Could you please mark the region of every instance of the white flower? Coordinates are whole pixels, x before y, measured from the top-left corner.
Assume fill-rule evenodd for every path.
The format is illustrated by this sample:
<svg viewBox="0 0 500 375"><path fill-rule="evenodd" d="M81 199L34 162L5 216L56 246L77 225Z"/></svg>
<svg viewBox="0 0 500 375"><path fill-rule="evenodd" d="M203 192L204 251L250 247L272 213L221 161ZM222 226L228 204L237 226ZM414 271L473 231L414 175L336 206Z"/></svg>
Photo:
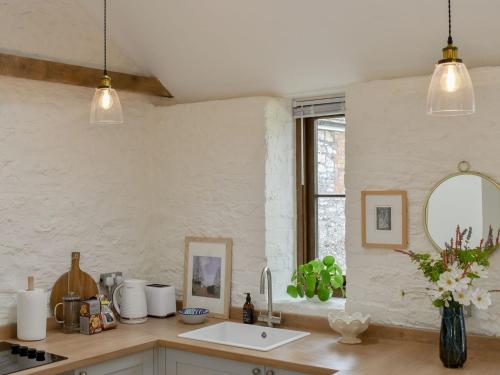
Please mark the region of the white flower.
<svg viewBox="0 0 500 375"><path fill-rule="evenodd" d="M469 271L474 274L481 278L487 278L488 276L488 272L485 267L481 266L475 262L471 264Z"/></svg>
<svg viewBox="0 0 500 375"><path fill-rule="evenodd" d="M443 289L445 291L454 291L456 287L457 283L457 280L456 275L452 274L452 273L447 271L441 274L439 279L437 283L438 287Z"/></svg>
<svg viewBox="0 0 500 375"><path fill-rule="evenodd" d="M453 292L454 291L459 291L464 290L468 288L471 280L468 277L464 276L464 270L460 266L458 262L454 262L453 264L449 266L447 271L440 275L440 279L437 284L442 287L446 290ZM439 282L445 283L440 285ZM452 278L454 281L453 283Z"/></svg>
<svg viewBox="0 0 500 375"><path fill-rule="evenodd" d="M471 301L478 309L487 309L491 304L491 298L490 293L482 289L478 288L472 292Z"/></svg>
<svg viewBox="0 0 500 375"><path fill-rule="evenodd" d="M429 295L432 300L442 299L443 296L442 296L445 291L443 288L439 287L431 287L433 288L429 288Z"/></svg>
<svg viewBox="0 0 500 375"><path fill-rule="evenodd" d="M458 291L462 291L468 289L469 285L471 280L467 277L465 275L465 277L457 279L456 280L457 284L456 282L455 290Z"/></svg>
<svg viewBox="0 0 500 375"><path fill-rule="evenodd" d="M462 289L464 290L455 291L451 294L453 294L453 299L460 304L466 306L470 305L472 296L471 293L470 289Z"/></svg>
<svg viewBox="0 0 500 375"><path fill-rule="evenodd" d="M458 262L454 262L453 264L448 267L448 271L457 279L461 277L461 276L464 272L463 269L461 269Z"/></svg>

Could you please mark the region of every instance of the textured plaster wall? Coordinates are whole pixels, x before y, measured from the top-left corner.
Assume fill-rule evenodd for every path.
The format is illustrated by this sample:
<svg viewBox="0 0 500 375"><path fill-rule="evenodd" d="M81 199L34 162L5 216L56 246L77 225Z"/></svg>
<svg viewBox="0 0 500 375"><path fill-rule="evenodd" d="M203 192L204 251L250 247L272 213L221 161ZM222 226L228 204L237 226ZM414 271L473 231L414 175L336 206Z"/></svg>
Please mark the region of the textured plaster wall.
<svg viewBox="0 0 500 375"><path fill-rule="evenodd" d="M265 110L266 146L265 191L266 198L265 211L265 231L267 264L272 271L273 285L273 299L277 300L287 298L286 287L290 280L291 272L295 269L296 249L296 240L295 229L296 225L295 172L295 133L290 109L292 104L287 100L270 99L267 103Z"/></svg>
<svg viewBox="0 0 500 375"><path fill-rule="evenodd" d="M287 267L289 273L293 251L293 162L292 151L293 141L289 102L262 97L177 105L159 109L158 120L152 146L154 171L153 190L154 204L152 218L153 242L152 246L159 271L157 275L158 280L175 284L178 296L182 296L184 240L187 235L233 237L232 305L243 305L243 292L251 292L256 303L261 303L264 299L259 293L259 278L261 269L266 263L266 256L275 255L270 258L271 266L276 273L275 291L283 289L281 272ZM272 177L273 172L285 178L283 182L286 195L278 195L278 176ZM286 136L279 140L277 135L288 127ZM275 146L282 152L270 151ZM274 237L270 232L271 228L277 233ZM287 257L280 256L286 252Z"/></svg>
<svg viewBox="0 0 500 375"><path fill-rule="evenodd" d="M89 108L94 89L0 77L0 325L15 320L15 290L25 286L27 275L35 275L38 287L49 288L70 265L70 252L78 249L81 253L81 267L97 279L102 271L122 270L128 275L143 277L151 274L155 264L148 251L150 236L149 225L151 205L150 186L150 164L148 160L152 104L148 103L147 97L121 92L120 96L126 119L126 125L97 126L89 124Z"/></svg>
<svg viewBox="0 0 500 375"><path fill-rule="evenodd" d="M180 105L169 107L152 107L147 97L120 92L127 121L126 125L101 127L88 125L88 109L92 89L0 77L0 223L0 324L15 320L14 291L23 285L27 274L35 274L41 287L49 287L68 266L70 251L82 251L82 266L97 279L100 272L121 269L128 275L175 284L181 296L183 267L183 240L186 235L226 236L234 238L233 269L233 305L241 305L243 292L250 291L260 307L265 300L258 292L260 270L267 260L275 272L275 294L279 296L293 264L294 233L293 158L293 134L287 101L261 97ZM437 327L440 318L425 297L412 294L402 299L400 291L425 286L424 280L407 259L389 250L365 249L361 246L360 191L366 189L406 189L409 196L410 248L416 250L431 249L422 225L422 207L429 189L441 178L456 171L458 160L468 160L473 168L498 179L500 126L495 108L500 100L500 68L485 68L472 71L479 111L470 118L431 118L424 114L427 77L368 82L348 88L347 165L347 225L348 309L369 312L377 322L423 327ZM500 335L500 295L493 295L494 306L486 312L474 311L474 317L467 322L470 332ZM500 259L498 255L493 258L491 272L485 286L498 288L500 281Z"/></svg>
<svg viewBox="0 0 500 375"><path fill-rule="evenodd" d="M477 113L469 117L437 118L425 115L426 90L430 77L410 78L386 81L376 81L355 85L347 89L347 166L346 170L347 204L347 246L348 288L347 310L369 312L376 322L421 327L438 327L440 320L437 312L426 297L414 293L402 299L400 291L427 285L422 276L408 259L389 250L366 249L361 246L361 217L360 190L399 189L408 190L410 250L431 250L431 245L425 235L422 216L423 205L429 191L435 183L445 176L456 172L458 161L468 160L473 168L500 180L500 122L498 114L498 104L500 100L500 68L483 68L472 70L471 74L476 93ZM496 294L492 297L494 305L487 311L473 310L474 317L466 321L469 332L500 335L500 295ZM497 289L500 284L500 254L496 254L491 261L490 278L485 281L484 286Z"/></svg>
<svg viewBox="0 0 500 375"><path fill-rule="evenodd" d="M82 251L81 266L97 280L101 272L121 270L126 276L173 283L182 297L184 237L188 235L233 237L234 241L233 258L233 304L242 305L244 292L250 291L258 303L266 299L258 293L260 271L268 258L275 275L275 294L279 296L293 266L294 241L293 136L289 101L261 97L163 107L152 107L149 97L120 92L126 123L122 125L98 126L88 124L91 89L2 77L0 81L0 266L0 325L15 320L15 290L24 287L27 275L35 275L38 286L48 289L69 266L71 250Z"/></svg>

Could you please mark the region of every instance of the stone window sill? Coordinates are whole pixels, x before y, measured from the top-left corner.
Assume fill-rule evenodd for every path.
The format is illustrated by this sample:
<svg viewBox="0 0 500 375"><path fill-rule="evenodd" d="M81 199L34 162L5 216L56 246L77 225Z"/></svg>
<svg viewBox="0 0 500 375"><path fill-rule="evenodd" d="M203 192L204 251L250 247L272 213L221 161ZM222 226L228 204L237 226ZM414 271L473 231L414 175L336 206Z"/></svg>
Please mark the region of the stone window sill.
<svg viewBox="0 0 500 375"><path fill-rule="evenodd" d="M290 299L277 300L273 302L273 310L277 312L290 313L297 314L298 311L300 315L321 316L326 316L331 311L345 311L346 298L333 298L326 302L317 303L309 301L306 299Z"/></svg>

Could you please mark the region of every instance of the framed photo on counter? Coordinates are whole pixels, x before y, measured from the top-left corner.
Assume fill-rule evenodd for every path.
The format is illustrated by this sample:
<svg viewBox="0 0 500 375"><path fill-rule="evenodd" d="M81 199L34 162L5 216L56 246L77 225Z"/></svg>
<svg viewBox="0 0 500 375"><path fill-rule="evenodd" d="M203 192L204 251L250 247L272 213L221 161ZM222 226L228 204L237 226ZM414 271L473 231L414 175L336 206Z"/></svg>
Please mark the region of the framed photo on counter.
<svg viewBox="0 0 500 375"><path fill-rule="evenodd" d="M361 191L362 218L362 247L373 248L405 249L408 245L408 236L407 195L406 191L392 190L386 191Z"/></svg>
<svg viewBox="0 0 500 375"><path fill-rule="evenodd" d="M185 242L184 281L184 293L183 304L184 308L190 307L207 308L209 311L209 316L226 319L229 318L231 290L232 256L232 239L224 238L186 237Z"/></svg>

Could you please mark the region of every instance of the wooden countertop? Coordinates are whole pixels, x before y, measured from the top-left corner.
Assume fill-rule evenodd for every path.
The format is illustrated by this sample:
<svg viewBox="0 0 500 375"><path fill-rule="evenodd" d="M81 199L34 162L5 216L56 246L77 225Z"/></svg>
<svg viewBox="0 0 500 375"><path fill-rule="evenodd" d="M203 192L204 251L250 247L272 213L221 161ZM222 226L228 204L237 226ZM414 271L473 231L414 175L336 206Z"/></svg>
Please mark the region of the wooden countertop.
<svg viewBox="0 0 500 375"><path fill-rule="evenodd" d="M434 344L369 337L360 345L346 345L336 343L338 337L332 331L314 332L309 336L268 352L262 352L214 344L210 344L177 337L178 334L202 327L185 325L176 318L158 319L150 318L146 324L132 325L120 324L117 329L91 336L76 334L64 334L58 330L50 330L45 340L28 344L28 346L69 357L64 361L17 373L16 375L40 374L44 375L55 374L94 364L149 349L158 346L269 366L317 375L329 375L333 373L340 375L387 375L398 374L441 375L456 374L457 370L444 369L440 361L438 346ZM496 375L500 373L500 355L496 350L469 350L467 361L464 369L460 370L461 375L469 374ZM215 318L204 325L221 322ZM9 342L20 342L13 339Z"/></svg>

